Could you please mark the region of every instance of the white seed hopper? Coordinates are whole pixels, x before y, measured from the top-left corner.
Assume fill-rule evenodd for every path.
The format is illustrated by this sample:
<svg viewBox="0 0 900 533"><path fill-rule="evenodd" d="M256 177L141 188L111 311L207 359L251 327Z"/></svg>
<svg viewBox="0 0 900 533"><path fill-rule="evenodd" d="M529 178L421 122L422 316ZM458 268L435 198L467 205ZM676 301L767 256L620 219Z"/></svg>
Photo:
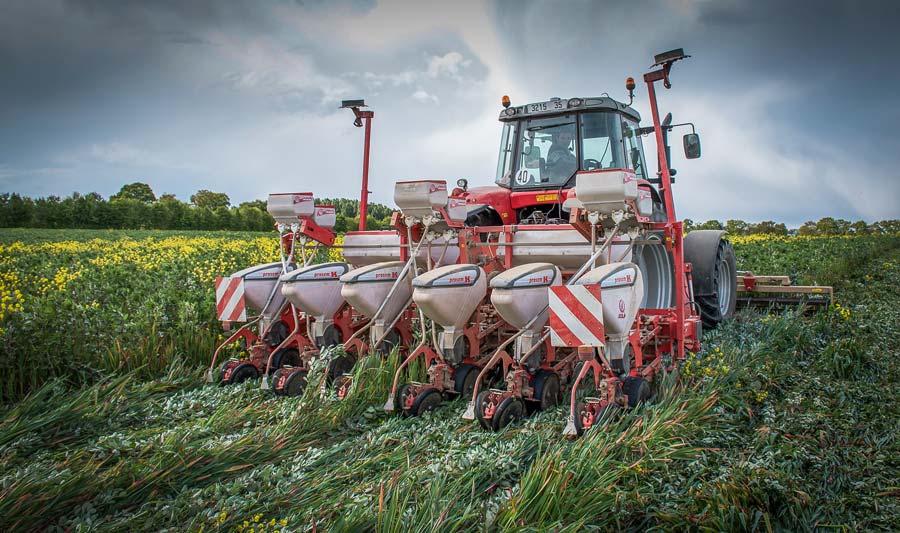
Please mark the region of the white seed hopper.
<svg viewBox="0 0 900 533"><path fill-rule="evenodd" d="M288 225L298 222L299 218L315 216L314 197L312 192L301 192L299 193L275 193L269 194L267 202L267 210L272 217L280 224Z"/></svg>
<svg viewBox="0 0 900 533"><path fill-rule="evenodd" d="M629 332L637 314L644 294L643 275L636 264L620 262L601 266L586 273L576 283L580 285L599 284L601 288L602 314L602 321L608 345L610 359L621 359L625 351Z"/></svg>
<svg viewBox="0 0 900 533"><path fill-rule="evenodd" d="M342 285L340 278L350 270L349 264L341 262L326 263L308 266L282 276L281 280L282 284L281 291L284 297L302 311L313 318L312 331L313 337L318 340L324 336L326 328L332 324L334 315L345 301L341 295Z"/></svg>
<svg viewBox="0 0 900 533"><path fill-rule="evenodd" d="M390 324L405 308L412 294L412 269L408 269L402 280L399 277L406 263L401 261L394 261L369 265L349 271L340 278L342 297L355 309L370 319L374 318L373 330L383 332L383 327Z"/></svg>
<svg viewBox="0 0 900 533"><path fill-rule="evenodd" d="M233 274L229 278L243 278L245 304L247 308L263 314L264 316L275 315L284 302L284 297L277 288L282 271L282 264L277 262L251 266Z"/></svg>
<svg viewBox="0 0 900 533"><path fill-rule="evenodd" d="M416 277L413 281L413 300L426 316L441 326L443 330L440 336L439 347L443 353L453 350L471 316L485 297L487 289L487 279L484 270L480 266L469 264L441 266Z"/></svg>
<svg viewBox="0 0 900 533"><path fill-rule="evenodd" d="M512 268L494 277L490 283L492 289L491 302L504 320L512 326L520 330L525 330L516 340L516 354L523 354L529 350L540 335L549 318L549 287L561 285L563 278L558 267L550 263L532 263Z"/></svg>

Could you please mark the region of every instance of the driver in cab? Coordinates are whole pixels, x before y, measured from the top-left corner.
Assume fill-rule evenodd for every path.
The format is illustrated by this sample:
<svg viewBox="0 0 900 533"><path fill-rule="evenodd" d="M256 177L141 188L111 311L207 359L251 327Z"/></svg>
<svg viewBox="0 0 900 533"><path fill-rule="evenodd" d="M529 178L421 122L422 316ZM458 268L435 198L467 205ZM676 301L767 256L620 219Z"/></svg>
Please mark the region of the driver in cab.
<svg viewBox="0 0 900 533"><path fill-rule="evenodd" d="M565 130L554 134L551 146L548 151L546 159L546 166L549 176L552 181L556 182L568 179L576 170L577 166L577 159L573 152L574 148L572 144L575 137L573 131Z"/></svg>

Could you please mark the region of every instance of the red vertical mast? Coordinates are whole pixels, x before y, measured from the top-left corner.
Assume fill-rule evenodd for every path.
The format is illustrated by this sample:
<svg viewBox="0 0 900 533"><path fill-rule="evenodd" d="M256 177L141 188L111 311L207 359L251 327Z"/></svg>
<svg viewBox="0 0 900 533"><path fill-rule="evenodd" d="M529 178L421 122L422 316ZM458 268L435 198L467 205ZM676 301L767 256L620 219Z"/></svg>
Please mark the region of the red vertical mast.
<svg viewBox="0 0 900 533"><path fill-rule="evenodd" d="M360 200L360 208L359 231L366 231L368 195L368 177L370 148L371 126L371 120L374 116L374 111L361 111L360 108L366 106L363 99L357 100L346 100L342 101L341 108L351 108L355 116L354 126L359 127L365 126L364 141L363 167L362 172L362 184Z"/></svg>

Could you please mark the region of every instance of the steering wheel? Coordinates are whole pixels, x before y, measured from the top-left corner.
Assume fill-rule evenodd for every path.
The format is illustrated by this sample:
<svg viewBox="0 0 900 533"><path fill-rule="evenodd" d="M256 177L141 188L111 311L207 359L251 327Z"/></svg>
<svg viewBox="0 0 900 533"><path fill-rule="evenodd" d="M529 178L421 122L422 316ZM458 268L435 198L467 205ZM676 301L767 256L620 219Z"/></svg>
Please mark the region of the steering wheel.
<svg viewBox="0 0 900 533"><path fill-rule="evenodd" d="M587 158L583 160L584 170L598 170L602 169L602 165L600 161L591 158Z"/></svg>

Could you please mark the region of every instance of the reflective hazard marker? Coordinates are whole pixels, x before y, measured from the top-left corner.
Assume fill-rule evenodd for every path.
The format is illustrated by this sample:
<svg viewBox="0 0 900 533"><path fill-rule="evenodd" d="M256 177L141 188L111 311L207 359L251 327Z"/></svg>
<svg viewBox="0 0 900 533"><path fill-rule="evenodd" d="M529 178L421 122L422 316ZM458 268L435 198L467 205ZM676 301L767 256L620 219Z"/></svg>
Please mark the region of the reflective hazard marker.
<svg viewBox="0 0 900 533"><path fill-rule="evenodd" d="M231 322L242 322L246 321L246 309L244 299L244 281L242 277L218 277L216 280L216 298L217 316L220 321Z"/></svg>
<svg viewBox="0 0 900 533"><path fill-rule="evenodd" d="M562 347L595 346L602 346L604 337L603 318L600 285L550 286L549 301L549 322L551 330L551 342L553 346Z"/></svg>

